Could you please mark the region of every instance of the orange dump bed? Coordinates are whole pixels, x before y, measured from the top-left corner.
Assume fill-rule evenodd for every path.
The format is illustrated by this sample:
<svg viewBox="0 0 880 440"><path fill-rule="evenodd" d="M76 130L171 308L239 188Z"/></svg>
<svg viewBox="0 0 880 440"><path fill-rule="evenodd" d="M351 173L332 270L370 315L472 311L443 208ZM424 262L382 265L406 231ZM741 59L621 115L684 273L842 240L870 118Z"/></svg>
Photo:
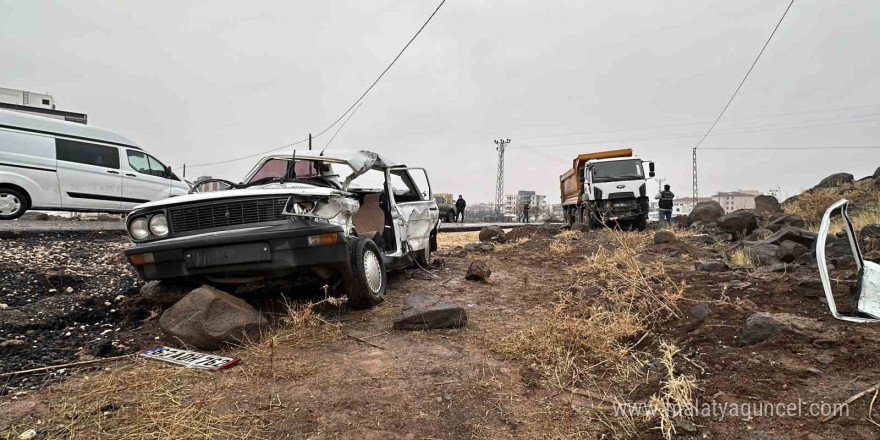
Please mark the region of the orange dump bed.
<svg viewBox="0 0 880 440"><path fill-rule="evenodd" d="M624 157L632 157L632 149L618 149L591 153L579 154L573 161L573 167L560 176L560 181L561 201L563 206L575 205L580 203L581 194L583 190L583 177L580 171L584 162L591 160Z"/></svg>

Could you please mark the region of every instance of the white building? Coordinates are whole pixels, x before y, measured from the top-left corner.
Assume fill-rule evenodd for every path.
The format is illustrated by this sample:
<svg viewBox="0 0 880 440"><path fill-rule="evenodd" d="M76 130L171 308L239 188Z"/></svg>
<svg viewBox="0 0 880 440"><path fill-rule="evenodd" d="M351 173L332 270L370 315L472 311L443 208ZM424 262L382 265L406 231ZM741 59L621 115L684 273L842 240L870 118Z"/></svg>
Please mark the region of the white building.
<svg viewBox="0 0 880 440"><path fill-rule="evenodd" d="M504 195L504 199L502 207L502 214L506 219L515 220L522 216L523 207L527 202L529 206L530 216L536 219L546 210L546 196L537 194L533 191L527 191L521 190L516 194L508 194Z"/></svg>
<svg viewBox="0 0 880 440"><path fill-rule="evenodd" d="M760 192L755 190L739 190L730 192L720 192L713 196L712 199L719 203L726 212L730 212L741 209L755 209L755 203L754 198L760 194Z"/></svg>
<svg viewBox="0 0 880 440"><path fill-rule="evenodd" d="M35 93L19 90L0 87L0 110L10 110L33 115L86 124L87 120L87 114L56 110L55 107L55 100L51 95Z"/></svg>
<svg viewBox="0 0 880 440"><path fill-rule="evenodd" d="M697 198L695 203L694 201L695 199L691 197L682 198L674 199L673 204L673 216L682 215L688 215L692 210L696 203L710 201L714 199L708 197L703 197Z"/></svg>

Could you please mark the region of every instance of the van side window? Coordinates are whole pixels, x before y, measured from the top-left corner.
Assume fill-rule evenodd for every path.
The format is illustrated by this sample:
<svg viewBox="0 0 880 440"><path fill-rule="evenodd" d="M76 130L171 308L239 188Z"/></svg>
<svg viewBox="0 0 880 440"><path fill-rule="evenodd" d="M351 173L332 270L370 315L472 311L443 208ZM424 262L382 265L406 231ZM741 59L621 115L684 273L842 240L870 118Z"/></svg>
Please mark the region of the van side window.
<svg viewBox="0 0 880 440"><path fill-rule="evenodd" d="M57 160L91 165L114 169L120 169L120 164L119 153L118 148L83 142L64 139L56 138L56 156Z"/></svg>
<svg viewBox="0 0 880 440"><path fill-rule="evenodd" d="M147 155L152 175L159 177L165 177L165 166L153 157L148 155Z"/></svg>

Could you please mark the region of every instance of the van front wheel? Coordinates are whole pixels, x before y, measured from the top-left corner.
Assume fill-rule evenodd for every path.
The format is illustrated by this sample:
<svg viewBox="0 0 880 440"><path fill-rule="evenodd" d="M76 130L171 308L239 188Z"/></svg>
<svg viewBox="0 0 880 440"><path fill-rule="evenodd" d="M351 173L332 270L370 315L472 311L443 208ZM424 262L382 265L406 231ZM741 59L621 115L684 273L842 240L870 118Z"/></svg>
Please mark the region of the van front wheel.
<svg viewBox="0 0 880 440"><path fill-rule="evenodd" d="M0 188L0 220L10 220L15 219L23 215L28 208L27 203L27 199L24 194L17 190L8 188Z"/></svg>

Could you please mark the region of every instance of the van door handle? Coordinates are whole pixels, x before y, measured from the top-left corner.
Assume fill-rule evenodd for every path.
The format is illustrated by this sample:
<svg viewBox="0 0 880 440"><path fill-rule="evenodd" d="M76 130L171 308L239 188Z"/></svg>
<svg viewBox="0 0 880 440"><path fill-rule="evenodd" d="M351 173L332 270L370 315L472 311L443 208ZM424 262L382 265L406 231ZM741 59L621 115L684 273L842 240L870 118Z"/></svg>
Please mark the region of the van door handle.
<svg viewBox="0 0 880 440"><path fill-rule="evenodd" d="M130 173L129 173L124 174L128 177L136 177L136 174Z"/></svg>
<svg viewBox="0 0 880 440"><path fill-rule="evenodd" d="M107 170L107 173L116 174L118 175L119 173L119 171L113 170Z"/></svg>

